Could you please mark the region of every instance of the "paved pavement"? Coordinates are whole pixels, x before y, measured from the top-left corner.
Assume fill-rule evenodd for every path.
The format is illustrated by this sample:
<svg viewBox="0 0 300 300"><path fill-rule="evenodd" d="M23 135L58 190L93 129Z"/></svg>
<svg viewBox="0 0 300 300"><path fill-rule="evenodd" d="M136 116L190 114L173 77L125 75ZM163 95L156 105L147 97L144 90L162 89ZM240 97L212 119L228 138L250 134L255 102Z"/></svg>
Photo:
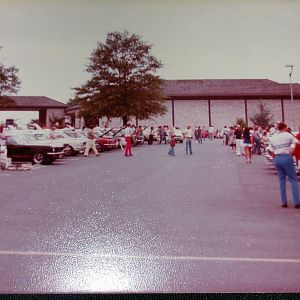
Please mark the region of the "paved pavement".
<svg viewBox="0 0 300 300"><path fill-rule="evenodd" d="M1 192L0 202L0 293L112 292L286 292L299 291L300 271L300 240L299 236L300 210L294 209L291 202L287 210L280 207L278 182L274 168L261 156L255 156L252 164L246 164L244 157L238 157L219 140L210 141L205 140L203 145L193 142L193 155L186 155L184 145L176 144L176 157L168 157L168 145L145 145L134 148L134 157L125 158L120 150L104 153L99 157L84 158L80 156L57 161L51 166L37 167L30 171L0 171Z"/></svg>

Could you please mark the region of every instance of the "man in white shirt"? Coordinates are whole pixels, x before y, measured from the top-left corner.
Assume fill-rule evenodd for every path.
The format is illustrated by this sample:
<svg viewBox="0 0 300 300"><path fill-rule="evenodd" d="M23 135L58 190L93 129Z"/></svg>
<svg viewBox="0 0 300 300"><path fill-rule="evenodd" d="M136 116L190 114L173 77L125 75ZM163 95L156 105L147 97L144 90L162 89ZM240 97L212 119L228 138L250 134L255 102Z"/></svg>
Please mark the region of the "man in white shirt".
<svg viewBox="0 0 300 300"><path fill-rule="evenodd" d="M132 129L130 125L130 123L128 123L124 131L124 135L126 143L125 152L125 157L132 156L133 156L132 153Z"/></svg>
<svg viewBox="0 0 300 300"><path fill-rule="evenodd" d="M214 129L213 125L210 125L208 129L209 137L210 141L211 140L213 139Z"/></svg>
<svg viewBox="0 0 300 300"><path fill-rule="evenodd" d="M275 158L275 165L278 172L280 187L282 207L287 207L286 184L286 175L290 179L295 208L300 208L300 204L299 187L298 180L294 163L293 157L291 153L295 145L298 141L288 131L286 123L279 123L277 129L278 133L270 137L270 142L269 146Z"/></svg>
<svg viewBox="0 0 300 300"><path fill-rule="evenodd" d="M191 156L192 154L192 145L193 131L190 125L188 125L186 131L185 129L184 135L186 139L186 154L188 154L188 149Z"/></svg>

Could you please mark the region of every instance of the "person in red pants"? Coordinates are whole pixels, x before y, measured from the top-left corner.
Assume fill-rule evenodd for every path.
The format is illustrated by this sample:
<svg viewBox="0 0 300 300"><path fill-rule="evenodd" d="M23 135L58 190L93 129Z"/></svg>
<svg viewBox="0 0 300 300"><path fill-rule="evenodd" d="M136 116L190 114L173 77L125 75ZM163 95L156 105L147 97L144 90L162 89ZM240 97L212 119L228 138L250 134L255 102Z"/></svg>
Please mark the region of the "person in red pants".
<svg viewBox="0 0 300 300"><path fill-rule="evenodd" d="M128 123L125 129L125 133L124 133L126 144L125 151L125 155L126 157L130 156L134 156L132 154L132 131L130 123Z"/></svg>

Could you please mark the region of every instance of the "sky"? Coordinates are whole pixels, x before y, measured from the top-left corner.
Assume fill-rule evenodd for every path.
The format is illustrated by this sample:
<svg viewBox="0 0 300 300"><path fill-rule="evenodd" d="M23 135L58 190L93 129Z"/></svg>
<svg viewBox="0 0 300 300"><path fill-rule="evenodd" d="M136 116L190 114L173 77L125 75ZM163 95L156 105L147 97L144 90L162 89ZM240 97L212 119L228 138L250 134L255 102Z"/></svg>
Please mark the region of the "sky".
<svg viewBox="0 0 300 300"><path fill-rule="evenodd" d="M152 53L164 64L158 74L165 79L268 79L283 83L289 83L289 68L283 67L288 64L294 65L292 81L300 83L300 0L137 0L50 0L0 0L0 62L6 66L15 65L19 70L19 77L22 83L18 95L35 96L46 96L65 103L74 96L73 88L84 84L89 77L85 70L90 56L98 42L104 43L108 32L125 30L140 35L141 39L152 45Z"/></svg>

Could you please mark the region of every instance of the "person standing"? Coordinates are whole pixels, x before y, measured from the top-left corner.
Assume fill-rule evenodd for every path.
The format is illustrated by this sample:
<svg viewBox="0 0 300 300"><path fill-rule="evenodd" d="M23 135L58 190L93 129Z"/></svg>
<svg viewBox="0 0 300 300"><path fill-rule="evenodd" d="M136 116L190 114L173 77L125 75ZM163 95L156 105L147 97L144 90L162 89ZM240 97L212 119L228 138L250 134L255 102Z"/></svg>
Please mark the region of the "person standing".
<svg viewBox="0 0 300 300"><path fill-rule="evenodd" d="M151 145L149 144L153 144L154 132L154 127L152 126L151 125L148 139L148 144Z"/></svg>
<svg viewBox="0 0 300 300"><path fill-rule="evenodd" d="M229 146L231 146L232 150L232 152L236 152L236 143L235 134L235 130L233 126L230 126L229 139Z"/></svg>
<svg viewBox="0 0 300 300"><path fill-rule="evenodd" d="M125 141L126 141L125 153L125 157L132 156L132 129L130 123L127 123L127 125L124 132Z"/></svg>
<svg viewBox="0 0 300 300"><path fill-rule="evenodd" d="M213 138L214 133L214 129L213 125L210 125L208 129L209 139L212 140Z"/></svg>
<svg viewBox="0 0 300 300"><path fill-rule="evenodd" d="M191 156L192 154L192 142L193 134L193 130L192 130L190 125L188 125L186 130L185 131L184 136L185 134L186 142L186 154L188 154L188 149Z"/></svg>
<svg viewBox="0 0 300 300"><path fill-rule="evenodd" d="M94 126L92 124L89 128L87 135L88 140L87 141L86 148L84 153L84 157L87 157L89 154L90 149L92 149L98 158L99 154L100 155L96 148L95 143L96 136L93 130Z"/></svg>
<svg viewBox="0 0 300 300"><path fill-rule="evenodd" d="M300 168L300 143L298 143L297 143L294 150L294 154L296 161L297 166ZM300 140L300 131L296 136L296 138L298 141L299 142Z"/></svg>
<svg viewBox="0 0 300 300"><path fill-rule="evenodd" d="M202 133L201 126L198 126L197 130L195 131L197 131L198 139L198 143L201 143L202 145Z"/></svg>
<svg viewBox="0 0 300 300"><path fill-rule="evenodd" d="M243 131L243 141L245 156L247 164L252 162L251 157L252 159L252 137L250 132L250 128L246 127Z"/></svg>
<svg viewBox="0 0 300 300"><path fill-rule="evenodd" d="M253 146L254 144L253 151L253 155L254 153L260 155L261 155L261 136L259 130L259 128L257 127L255 127L253 135Z"/></svg>
<svg viewBox="0 0 300 300"><path fill-rule="evenodd" d="M230 129L226 126L228 125L225 125L223 131L224 136L225 138L224 137L225 141L225 145L228 145L229 143L229 139Z"/></svg>
<svg viewBox="0 0 300 300"><path fill-rule="evenodd" d="M175 156L175 148L174 150L176 143L175 136L174 133L171 137L170 141L169 145L170 143L170 148L168 154L171 156Z"/></svg>
<svg viewBox="0 0 300 300"><path fill-rule="evenodd" d="M242 150L243 145L242 136L242 132L243 132L239 124L236 127L234 134L235 136L236 146L237 156L241 156L242 152L243 154L243 148Z"/></svg>
<svg viewBox="0 0 300 300"><path fill-rule="evenodd" d="M288 132L287 126L284 122L280 122L277 127L278 133L273 135L270 139L269 147L273 153L276 168L278 172L278 176L280 185L280 191L281 197L282 207L287 208L286 182L286 177L290 179L291 186L295 208L300 208L300 202L299 187L298 180L294 163L293 157L291 153L294 148L296 143L298 142L296 138Z"/></svg>

